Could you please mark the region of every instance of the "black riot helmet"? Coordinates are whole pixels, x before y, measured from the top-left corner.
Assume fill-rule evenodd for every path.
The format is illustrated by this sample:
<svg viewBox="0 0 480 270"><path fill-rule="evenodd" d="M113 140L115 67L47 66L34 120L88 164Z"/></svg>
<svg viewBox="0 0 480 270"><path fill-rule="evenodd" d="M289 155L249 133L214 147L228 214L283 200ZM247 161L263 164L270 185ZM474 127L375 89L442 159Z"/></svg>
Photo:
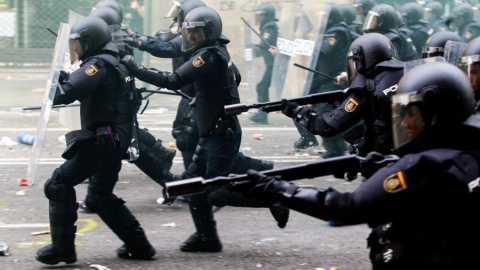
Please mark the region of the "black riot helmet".
<svg viewBox="0 0 480 270"><path fill-rule="evenodd" d="M220 37L222 32L222 21L220 16L214 9L207 7L198 7L186 14L184 22L182 24L182 51L186 52L198 49L212 43Z"/></svg>
<svg viewBox="0 0 480 270"><path fill-rule="evenodd" d="M457 27L460 27L469 22L473 20L474 13L471 5L467 3L461 3L454 7L451 14Z"/></svg>
<svg viewBox="0 0 480 270"><path fill-rule="evenodd" d="M167 7L167 9L164 16L166 18L172 18L176 19L178 16L180 7L183 3L187 1L188 0L173 0L168 9Z"/></svg>
<svg viewBox="0 0 480 270"><path fill-rule="evenodd" d="M444 9L442 3L435 1L429 1L431 2L427 2L424 7L424 18L429 21L435 19L440 18L442 17L444 13Z"/></svg>
<svg viewBox="0 0 480 270"><path fill-rule="evenodd" d="M347 25L351 24L356 18L355 11L355 10L352 5L346 4L340 4L339 6L341 10L343 17Z"/></svg>
<svg viewBox="0 0 480 270"><path fill-rule="evenodd" d="M191 11L196 8L201 7L205 7L207 6L203 1L199 0L188 0L183 3L182 3L178 12L178 16L177 21L179 27L178 32L179 34L181 31L181 27L186 15Z"/></svg>
<svg viewBox="0 0 480 270"><path fill-rule="evenodd" d="M459 63L459 68L463 70L470 80L472 86L476 96L480 95L479 88L480 90L480 36L471 40L464 49L461 57Z"/></svg>
<svg viewBox="0 0 480 270"><path fill-rule="evenodd" d="M328 10L328 17L327 28L331 26L339 23L345 20L344 19L341 9L339 5L334 3L327 3L326 6L326 10Z"/></svg>
<svg viewBox="0 0 480 270"><path fill-rule="evenodd" d="M401 11L405 24L408 26L412 25L419 22L423 17L423 10L421 5L415 2L410 2L405 4L401 7Z"/></svg>
<svg viewBox="0 0 480 270"><path fill-rule="evenodd" d="M70 42L70 47L74 50L77 55L79 60L83 60L93 55L94 55L112 40L110 28L104 20L98 17L92 16L88 16L78 20L72 27L71 29L69 38Z"/></svg>
<svg viewBox="0 0 480 270"><path fill-rule="evenodd" d="M439 32L435 33L428 38L425 44L422 48L422 58L436 57L437 56L444 57L444 51L446 43L450 40L458 42L463 42L462 38L457 34L453 32L449 31Z"/></svg>
<svg viewBox="0 0 480 270"><path fill-rule="evenodd" d="M91 11L90 16L94 16L98 17L102 19L110 26L116 25L120 26L121 24L121 19L118 13L113 9L105 6L106 7L100 7L95 9Z"/></svg>
<svg viewBox="0 0 480 270"><path fill-rule="evenodd" d="M123 9L121 5L117 2L114 0L101 0L91 9L94 10L101 7L109 7L113 9L117 12L121 19L122 21L123 19Z"/></svg>
<svg viewBox="0 0 480 270"><path fill-rule="evenodd" d="M368 77L369 72L373 71L377 64L396 58L396 53L392 43L386 36L378 33L368 33L357 38L350 46L347 56L347 61L349 80L353 78L357 72Z"/></svg>
<svg viewBox="0 0 480 270"><path fill-rule="evenodd" d="M356 14L359 15L367 16L368 12L375 6L375 2L372 0L354 0L353 6L356 10Z"/></svg>
<svg viewBox="0 0 480 270"><path fill-rule="evenodd" d="M398 83L398 89L396 93L392 98L392 122L393 128L394 146L396 150L400 150L413 141L417 141L426 134L435 133L443 128L447 129L451 129L461 124L474 112L475 108L473 92L469 80L465 74L457 67L448 63L437 62L435 63L428 63L415 67L406 73Z"/></svg>
<svg viewBox="0 0 480 270"><path fill-rule="evenodd" d="M383 31L397 27L397 12L392 6L385 4L380 4L374 6L368 13L363 26L363 31L367 33L370 32L376 32Z"/></svg>
<svg viewBox="0 0 480 270"><path fill-rule="evenodd" d="M268 3L263 3L258 6L256 10L256 17L262 16L263 17L263 21L264 23L272 21L278 21L278 19L276 17L276 11L273 5L272 4L267 2ZM256 19L257 22L261 20L257 19Z"/></svg>

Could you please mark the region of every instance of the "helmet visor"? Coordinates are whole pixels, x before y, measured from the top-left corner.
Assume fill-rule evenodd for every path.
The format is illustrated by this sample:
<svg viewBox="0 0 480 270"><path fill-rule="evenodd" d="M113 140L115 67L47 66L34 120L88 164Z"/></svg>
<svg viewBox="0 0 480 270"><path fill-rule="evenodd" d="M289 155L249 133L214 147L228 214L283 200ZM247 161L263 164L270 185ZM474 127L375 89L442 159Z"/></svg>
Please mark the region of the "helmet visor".
<svg viewBox="0 0 480 270"><path fill-rule="evenodd" d="M470 80L472 86L475 91L480 88L480 55L475 55L473 56L466 56L461 58L459 63L459 67L467 76Z"/></svg>
<svg viewBox="0 0 480 270"><path fill-rule="evenodd" d="M83 50L82 45L79 39L74 39L70 38L69 41L69 48L70 60L71 64L73 64L78 61L79 61L82 54L83 54Z"/></svg>
<svg viewBox="0 0 480 270"><path fill-rule="evenodd" d="M410 142L425 130L425 122L420 109L419 104L421 101L421 96L417 94L397 94L392 97L392 127L394 144L394 148L397 149Z"/></svg>
<svg viewBox="0 0 480 270"><path fill-rule="evenodd" d="M350 83L353 79L358 73L354 59L353 54L350 50L347 54L347 68L348 82Z"/></svg>
<svg viewBox="0 0 480 270"><path fill-rule="evenodd" d="M422 55L421 57L422 59L427 58L439 56L442 57L444 56L444 48L442 47L429 47L423 46L422 49Z"/></svg>
<svg viewBox="0 0 480 270"><path fill-rule="evenodd" d="M379 15L378 13L373 11L369 11L366 18L365 19L364 23L363 28L362 28L364 32L371 32L376 29L378 22Z"/></svg>
<svg viewBox="0 0 480 270"><path fill-rule="evenodd" d="M171 5L170 6L166 11L165 15L163 16L166 18L177 18L178 16L179 11L181 4L180 2L176 1L172 1Z"/></svg>
<svg viewBox="0 0 480 270"><path fill-rule="evenodd" d="M205 23L203 22L183 22L182 27L182 51L187 52L192 50L198 47L204 43L207 39Z"/></svg>

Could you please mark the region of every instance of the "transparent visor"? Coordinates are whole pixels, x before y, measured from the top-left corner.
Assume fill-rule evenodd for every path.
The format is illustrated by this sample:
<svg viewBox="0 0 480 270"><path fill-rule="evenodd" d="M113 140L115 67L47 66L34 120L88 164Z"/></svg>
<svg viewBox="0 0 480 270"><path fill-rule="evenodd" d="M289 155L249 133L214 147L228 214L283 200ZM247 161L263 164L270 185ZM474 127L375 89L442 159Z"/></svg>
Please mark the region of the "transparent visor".
<svg viewBox="0 0 480 270"><path fill-rule="evenodd" d="M460 58L459 67L468 77L474 90L475 91L480 88L480 55L475 55L473 56L468 56Z"/></svg>
<svg viewBox="0 0 480 270"><path fill-rule="evenodd" d="M179 11L181 4L181 3L177 1L173 1L170 6L166 11L166 12L164 16L166 18L174 18L178 17Z"/></svg>
<svg viewBox="0 0 480 270"><path fill-rule="evenodd" d="M373 11L369 11L365 19L364 23L363 28L362 28L364 32L370 32L376 29L378 21L379 15L378 13Z"/></svg>
<svg viewBox="0 0 480 270"><path fill-rule="evenodd" d="M265 12L263 11L256 11L255 18L255 23L256 25L260 25L260 24L262 21L265 15Z"/></svg>
<svg viewBox="0 0 480 270"><path fill-rule="evenodd" d="M69 38L69 47L70 63L73 64L78 61L79 61L81 56L83 53L83 49L80 40L77 38L79 38L78 34L71 34Z"/></svg>
<svg viewBox="0 0 480 270"><path fill-rule="evenodd" d="M358 73L353 56L353 54L350 50L347 54L347 67L348 83L350 84L351 82L355 77Z"/></svg>
<svg viewBox="0 0 480 270"><path fill-rule="evenodd" d="M429 47L423 46L422 49L422 53L421 57L422 59L427 58L439 56L442 57L444 56L444 48L442 47Z"/></svg>
<svg viewBox="0 0 480 270"><path fill-rule="evenodd" d="M205 24L202 22L183 22L182 27L182 51L187 52L192 50L198 47L203 44L206 40L206 35L205 30L206 32Z"/></svg>
<svg viewBox="0 0 480 270"><path fill-rule="evenodd" d="M425 127L425 122L418 105L421 100L421 96L416 94L397 94L392 96L392 127L394 144L394 148L398 149L411 141L424 131Z"/></svg>

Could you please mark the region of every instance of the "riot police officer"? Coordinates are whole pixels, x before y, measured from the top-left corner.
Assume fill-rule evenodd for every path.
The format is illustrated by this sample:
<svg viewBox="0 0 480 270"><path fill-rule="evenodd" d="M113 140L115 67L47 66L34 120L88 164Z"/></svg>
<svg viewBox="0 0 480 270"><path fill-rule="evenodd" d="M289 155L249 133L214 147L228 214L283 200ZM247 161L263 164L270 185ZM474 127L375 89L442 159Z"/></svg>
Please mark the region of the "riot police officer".
<svg viewBox="0 0 480 270"><path fill-rule="evenodd" d="M268 102L270 100L269 95L269 88L271 84L274 60L274 56L269 52L270 46L276 46L278 35L278 26L275 22L279 20L275 16L275 7L270 3L261 3L256 10L256 21L260 26L260 35L269 43L267 44L261 40L254 48L254 55L257 57L263 57L265 65L265 70L261 80L256 84L257 100L260 103ZM249 118L253 122L264 124L268 124L268 113L260 110Z"/></svg>
<svg viewBox="0 0 480 270"><path fill-rule="evenodd" d="M133 72L137 78L146 82L169 89L177 89L187 84L195 83L197 118L200 135L200 139L194 160L190 167L196 166L195 172L206 179L221 175L228 175L233 165L235 155L238 153L241 141L241 127L236 116L226 116L224 110L225 105L238 103L240 99L236 82L240 80L240 75L227 50L225 40L221 38L222 26L222 20L216 11L207 7L198 7L188 13L182 25L182 50L191 54L190 59L172 73L138 66L133 58L127 56L122 60ZM218 252L222 250L222 245L218 236L212 210L212 205L207 201L208 192L190 196L189 207L197 231L181 245L181 250L187 252Z"/></svg>
<svg viewBox="0 0 480 270"><path fill-rule="evenodd" d="M355 7L357 17L359 21L363 24L368 13L376 4L375 1L371 0L354 0L353 5L354 9Z"/></svg>
<svg viewBox="0 0 480 270"><path fill-rule="evenodd" d="M403 5L401 9L402 15L403 15L403 19L407 27L411 30L410 37L414 45L420 58L421 54L422 48L429 37L430 36L429 31L429 26L427 21L423 19L423 11L421 5L417 3L410 2Z"/></svg>
<svg viewBox="0 0 480 270"><path fill-rule="evenodd" d="M457 34L453 32L449 31L444 31L442 32L438 32L429 37L422 49L422 58L437 57L444 57L445 49L446 44L448 41L463 42L462 38Z"/></svg>
<svg viewBox="0 0 480 270"><path fill-rule="evenodd" d="M351 144L355 154L364 156L371 151L375 151L385 154L391 154L393 147L390 116L391 96L395 94L398 82L403 75L403 63L395 59L395 51L389 39L383 35L376 33L370 33L359 37L350 46L348 53L348 69L350 83L346 97L340 106L330 112L318 114L306 106L300 106L296 103L285 100L283 102L285 106L283 113L292 118L313 133L325 137L331 137L354 126L362 120L364 124L358 126L345 135L346 140Z"/></svg>
<svg viewBox="0 0 480 270"><path fill-rule="evenodd" d="M72 26L70 36L70 45L82 63L78 69L68 76L59 80L61 86L55 94L54 104L68 104L76 100L81 101L81 130L73 131L67 134L67 148L62 156L67 159L44 184L45 195L49 200L49 209L52 244L37 250L36 259L44 264L56 264L60 262L72 263L76 261L75 240L77 213L77 205L74 187L90 176L86 201L88 208L97 213L106 224L125 244L116 251L120 258L131 258L150 259L155 253L139 223L125 205L123 200L113 195L113 190L118 178L122 160L131 142L133 121L135 113L134 86L129 71L120 61L116 47L111 42L111 32L106 22L97 17L89 16L79 20Z"/></svg>
<svg viewBox="0 0 480 270"><path fill-rule="evenodd" d="M416 59L420 58L413 44L411 39L406 39L401 36L397 29L397 13L395 9L391 6L386 4L380 4L374 6L369 12L363 26L363 32L368 33L373 32L382 34L388 37L395 47L398 55L398 59L402 61L407 61Z"/></svg>
<svg viewBox="0 0 480 270"><path fill-rule="evenodd" d="M475 214L478 209L474 203L475 197L469 190L470 182L475 183L480 174L478 137L480 133L479 115L475 114L473 95L468 78L456 67L447 63L429 63L412 68L400 81L392 102L392 124L395 148L401 157L397 162L378 170L354 191L350 193L339 192L332 188L323 189L300 187L288 182L253 171L248 172L254 183L252 188L243 189L244 193L254 198L279 200L286 206L308 215L324 220L331 220L352 225L366 223L373 229L367 240L373 269L477 269L480 265L477 258L479 250L479 234L472 234L480 224Z"/></svg>
<svg viewBox="0 0 480 270"><path fill-rule="evenodd" d="M480 90L479 92L480 86L480 37L477 37L469 42L463 51L462 56L459 63L459 67L463 70L470 80L474 93L476 104L477 110L480 106Z"/></svg>
<svg viewBox="0 0 480 270"><path fill-rule="evenodd" d="M331 77L335 77L346 71L346 55L348 48L352 41L349 28L345 23L340 8L338 4L328 3L325 8L329 10L328 20L325 31L325 35L322 40L322 43L315 70L319 72L314 74L309 91L309 94L319 93L336 90L340 87ZM336 136L322 138L322 143L323 147L326 151L320 155L324 158L329 158L344 155L347 150L347 146L341 134ZM294 121L295 124L301 136L294 144L294 149L305 149L309 147L317 146L318 142L314 135L303 126ZM337 104L324 104L314 104L314 110L320 113L331 111ZM325 76L319 73L329 75L329 77Z"/></svg>
<svg viewBox="0 0 480 270"><path fill-rule="evenodd" d="M363 34L362 26L363 26L362 22L358 19L355 13L355 10L352 5L346 4L342 4L338 5L340 6L345 22L348 26L351 31L352 38L354 39Z"/></svg>
<svg viewBox="0 0 480 270"><path fill-rule="evenodd" d="M449 26L447 24L446 19L442 16L444 16L444 9L442 3L435 1L429 1L425 3L424 8L424 19L428 21L430 29L429 30L429 35L433 35L434 33L441 32L449 30Z"/></svg>
<svg viewBox="0 0 480 270"><path fill-rule="evenodd" d="M471 5L467 3L461 3L454 7L452 11L452 18L454 23L457 28L457 33L462 37L463 41L467 43L476 37L480 36L480 23L474 17L473 9Z"/></svg>

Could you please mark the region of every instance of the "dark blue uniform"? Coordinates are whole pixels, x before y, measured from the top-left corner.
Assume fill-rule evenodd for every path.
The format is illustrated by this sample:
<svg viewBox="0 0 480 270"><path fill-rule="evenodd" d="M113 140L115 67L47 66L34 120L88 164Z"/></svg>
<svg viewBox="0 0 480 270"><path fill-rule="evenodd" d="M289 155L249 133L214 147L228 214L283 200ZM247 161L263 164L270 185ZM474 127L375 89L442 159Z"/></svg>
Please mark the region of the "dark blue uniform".
<svg viewBox="0 0 480 270"><path fill-rule="evenodd" d="M371 151L375 151L385 154L390 154L393 147L391 128L391 97L396 91L398 82L403 75L403 63L399 61L384 62L385 66L381 63L377 65L378 70L378 74L372 79L374 87L370 90L367 86L367 78L360 74L357 75L351 83L348 89L347 96L339 107L332 111L316 116L309 120L307 128L315 134L326 137L334 136L352 127L363 120L364 126L361 127L363 135L361 139L359 137L353 144L357 154L363 156ZM389 65L390 62L394 63Z"/></svg>
<svg viewBox="0 0 480 270"><path fill-rule="evenodd" d="M463 39L465 43L467 43L473 39L480 36L480 22L476 21L472 21L467 23L458 29L458 35Z"/></svg>
<svg viewBox="0 0 480 270"><path fill-rule="evenodd" d="M271 84L272 73L273 71L274 57L269 51L269 46L262 41L255 46L255 56L259 57L263 57L266 66L265 71L260 82L256 84L257 98L258 102L269 102L269 88ZM260 34L271 46L275 46L278 38L278 28L277 24L273 21L263 23L260 27Z"/></svg>
<svg viewBox="0 0 480 270"><path fill-rule="evenodd" d="M419 56L420 57L421 57L422 47L423 47L430 36L429 31L429 27L428 22L424 21L425 20L420 20L420 21L407 27L411 30L410 37L414 45Z"/></svg>

